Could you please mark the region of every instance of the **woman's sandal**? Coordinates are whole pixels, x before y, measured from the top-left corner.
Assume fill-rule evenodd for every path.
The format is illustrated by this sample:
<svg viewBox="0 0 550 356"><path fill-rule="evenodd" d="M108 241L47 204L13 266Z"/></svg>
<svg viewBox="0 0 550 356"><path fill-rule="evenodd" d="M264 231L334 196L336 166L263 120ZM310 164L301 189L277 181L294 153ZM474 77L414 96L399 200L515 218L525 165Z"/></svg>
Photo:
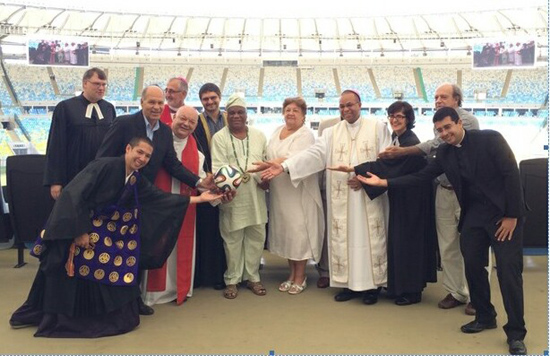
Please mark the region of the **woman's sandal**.
<svg viewBox="0 0 550 356"><path fill-rule="evenodd" d="M248 281L247 284L247 288L251 290L255 295L261 296L265 296L266 294L266 290L264 286L263 286L261 282L254 282Z"/></svg>
<svg viewBox="0 0 550 356"><path fill-rule="evenodd" d="M289 294L294 295L300 294L307 286L307 279L306 277L301 285L295 284L292 285L288 291Z"/></svg>
<svg viewBox="0 0 550 356"><path fill-rule="evenodd" d="M230 284L229 286L228 284L224 290L223 295L226 299L234 299L236 298L238 294L238 290L237 285L233 284Z"/></svg>
<svg viewBox="0 0 550 356"><path fill-rule="evenodd" d="M278 290L281 292L288 292L293 284L293 282L289 280L283 282L279 285Z"/></svg>

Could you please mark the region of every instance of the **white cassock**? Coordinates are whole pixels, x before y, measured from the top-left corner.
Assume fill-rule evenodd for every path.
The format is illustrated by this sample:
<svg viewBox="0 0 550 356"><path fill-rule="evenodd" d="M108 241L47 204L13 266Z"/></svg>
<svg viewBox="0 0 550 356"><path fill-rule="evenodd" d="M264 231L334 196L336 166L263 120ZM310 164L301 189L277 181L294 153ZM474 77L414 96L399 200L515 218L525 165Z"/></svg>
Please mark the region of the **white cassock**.
<svg viewBox="0 0 550 356"><path fill-rule="evenodd" d="M327 225L330 281L331 287L348 288L355 291L363 291L387 285L387 254L386 250L388 213L389 206L386 193L371 201L363 190L354 191L345 183L356 174L327 171L326 178L327 200ZM310 175L323 170L328 166L336 166L341 165L354 166L367 161L375 161L379 152L383 151L391 142L391 136L384 122L374 119L361 118L352 124L343 121L324 131L322 137L318 138L315 144L306 150L288 159L284 163L288 170L292 182L295 186Z"/></svg>
<svg viewBox="0 0 550 356"><path fill-rule="evenodd" d="M174 248L166 262L166 287L164 291L155 292L147 291L147 272L141 283L142 296L144 303L150 306L157 304L161 304L174 301L177 297L177 248ZM181 161L181 154L187 145L188 139L181 139L174 135L174 148ZM181 189L181 182L177 179L172 177L172 184L171 193L180 195ZM205 157L200 151L198 151L199 159L199 177L205 178L206 174L203 169ZM195 248L196 244L194 241L193 246L193 269L191 273L191 286L187 295L187 297L191 297L193 290L193 282L195 259ZM194 238L196 239L196 229Z"/></svg>

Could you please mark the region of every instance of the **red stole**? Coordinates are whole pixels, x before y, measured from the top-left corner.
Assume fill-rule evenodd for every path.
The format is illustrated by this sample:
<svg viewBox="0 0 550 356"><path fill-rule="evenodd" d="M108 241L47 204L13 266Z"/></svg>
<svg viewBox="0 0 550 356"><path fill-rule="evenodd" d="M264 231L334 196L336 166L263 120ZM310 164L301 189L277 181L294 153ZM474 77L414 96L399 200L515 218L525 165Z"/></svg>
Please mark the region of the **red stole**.
<svg viewBox="0 0 550 356"><path fill-rule="evenodd" d="M175 248L177 252L177 305L182 304L191 287L193 268L194 236L195 231L196 209L196 204L189 204L179 235L177 244ZM185 167L198 176L199 164L199 156L196 142L193 136L189 135L186 146L181 154L181 161ZM152 292L164 291L166 288L166 262L161 269L148 270L147 287L147 291ZM162 190L167 192L171 192L172 184L172 177L162 168L155 179L155 185ZM180 185L180 193L187 196L196 195L197 191L182 183Z"/></svg>
<svg viewBox="0 0 550 356"><path fill-rule="evenodd" d="M170 108L166 103L163 110L163 111L161 114L160 121L164 123L170 127L172 124L173 118L172 120L172 115L170 109Z"/></svg>

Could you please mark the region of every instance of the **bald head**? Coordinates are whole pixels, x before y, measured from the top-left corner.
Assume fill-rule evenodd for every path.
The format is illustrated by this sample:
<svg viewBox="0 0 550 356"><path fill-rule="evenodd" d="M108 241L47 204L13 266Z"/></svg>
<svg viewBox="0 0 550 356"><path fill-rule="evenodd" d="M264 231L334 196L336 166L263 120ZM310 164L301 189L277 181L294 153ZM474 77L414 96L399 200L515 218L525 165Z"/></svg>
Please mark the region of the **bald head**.
<svg viewBox="0 0 550 356"><path fill-rule="evenodd" d="M172 130L175 136L181 139L185 139L186 138L193 133L197 126L198 122L198 113L196 109L191 106L183 105L177 111L174 117L172 124Z"/></svg>

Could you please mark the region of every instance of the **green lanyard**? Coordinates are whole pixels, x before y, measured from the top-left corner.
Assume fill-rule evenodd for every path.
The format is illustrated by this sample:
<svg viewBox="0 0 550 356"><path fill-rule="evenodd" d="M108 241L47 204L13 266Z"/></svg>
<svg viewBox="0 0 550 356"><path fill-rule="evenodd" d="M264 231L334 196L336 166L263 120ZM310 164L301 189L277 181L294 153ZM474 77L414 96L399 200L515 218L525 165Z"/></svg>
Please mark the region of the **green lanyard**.
<svg viewBox="0 0 550 356"><path fill-rule="evenodd" d="M246 172L247 166L248 168L249 150L249 138L248 131L247 129L246 138L246 152L244 149L244 143L242 143L243 145L243 151L245 151L245 155L246 157L244 169L240 166L239 160L235 148L233 135L230 133L231 142L233 150L234 155L237 163L238 168L240 169L243 175L243 182L246 183L250 180L250 174Z"/></svg>

